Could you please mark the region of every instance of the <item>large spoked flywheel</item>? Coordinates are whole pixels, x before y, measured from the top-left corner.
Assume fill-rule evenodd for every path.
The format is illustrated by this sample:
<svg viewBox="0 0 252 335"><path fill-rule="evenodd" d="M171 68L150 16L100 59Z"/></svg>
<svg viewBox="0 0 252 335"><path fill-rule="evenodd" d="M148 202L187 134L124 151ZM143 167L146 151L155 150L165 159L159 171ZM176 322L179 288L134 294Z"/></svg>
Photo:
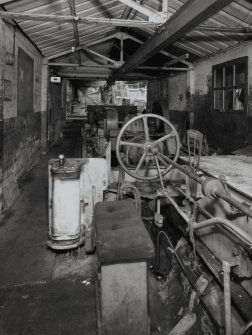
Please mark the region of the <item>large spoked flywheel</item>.
<svg viewBox="0 0 252 335"><path fill-rule="evenodd" d="M161 116L153 114L142 114L144 115L137 116L128 121L122 128L117 138L116 149L117 160L125 172L136 179L143 180L152 180L156 179L170 171L172 165L166 162L158 155L161 153L166 155L175 162L176 162L179 156L180 146L180 142L178 134L174 126L165 118ZM125 152L129 152L133 150L136 152L137 162L136 158L133 166L129 160L130 159L125 159ZM132 136L131 128L136 122L141 123L140 128L144 130ZM163 130L162 133L158 133L154 130L158 128ZM150 170L153 170L153 164L154 162L155 172L150 174Z"/></svg>

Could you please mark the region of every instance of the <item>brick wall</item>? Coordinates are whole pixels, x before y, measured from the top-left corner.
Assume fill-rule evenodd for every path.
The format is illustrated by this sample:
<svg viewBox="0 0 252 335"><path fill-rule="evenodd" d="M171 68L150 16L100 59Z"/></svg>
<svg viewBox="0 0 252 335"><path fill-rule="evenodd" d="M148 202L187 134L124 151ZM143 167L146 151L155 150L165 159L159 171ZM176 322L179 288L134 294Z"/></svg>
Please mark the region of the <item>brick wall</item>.
<svg viewBox="0 0 252 335"><path fill-rule="evenodd" d="M38 160L40 152L40 143L41 113L27 113L24 117L24 115L17 117L10 118L5 120L4 125L3 141L4 147L4 177L7 177L10 173L14 173L15 177L18 183L22 179Z"/></svg>

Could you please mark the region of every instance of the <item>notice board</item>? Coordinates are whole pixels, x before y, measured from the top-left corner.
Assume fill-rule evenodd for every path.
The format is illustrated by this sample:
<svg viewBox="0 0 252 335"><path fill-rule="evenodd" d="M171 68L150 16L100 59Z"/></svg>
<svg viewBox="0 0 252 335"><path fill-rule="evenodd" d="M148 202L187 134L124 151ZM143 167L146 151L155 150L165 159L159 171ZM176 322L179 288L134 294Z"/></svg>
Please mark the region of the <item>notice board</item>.
<svg viewBox="0 0 252 335"><path fill-rule="evenodd" d="M19 48L18 51L18 59L17 82L17 112L19 116L26 113L33 112L33 101L34 79L34 61L26 52Z"/></svg>

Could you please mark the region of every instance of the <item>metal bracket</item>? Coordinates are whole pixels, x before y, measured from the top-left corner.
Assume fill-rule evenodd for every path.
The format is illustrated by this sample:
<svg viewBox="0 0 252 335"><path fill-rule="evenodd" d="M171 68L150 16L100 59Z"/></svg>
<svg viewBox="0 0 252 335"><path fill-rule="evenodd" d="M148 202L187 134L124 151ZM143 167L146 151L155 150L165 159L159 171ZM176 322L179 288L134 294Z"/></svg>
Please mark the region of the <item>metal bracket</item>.
<svg viewBox="0 0 252 335"><path fill-rule="evenodd" d="M122 65L126 62L124 61L116 61L115 60L114 65L116 68L120 68L122 66L124 66Z"/></svg>
<svg viewBox="0 0 252 335"><path fill-rule="evenodd" d="M167 13L163 12L159 12L155 13L151 13L149 17L149 21L150 21L157 24L161 24L167 21Z"/></svg>

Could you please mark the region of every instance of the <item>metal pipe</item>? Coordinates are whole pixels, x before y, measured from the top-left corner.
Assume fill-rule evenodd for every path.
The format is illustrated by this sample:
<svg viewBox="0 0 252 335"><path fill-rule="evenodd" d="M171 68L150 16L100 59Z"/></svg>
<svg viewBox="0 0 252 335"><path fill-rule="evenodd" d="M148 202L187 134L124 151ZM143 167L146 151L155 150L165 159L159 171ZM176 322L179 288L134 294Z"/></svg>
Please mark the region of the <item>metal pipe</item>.
<svg viewBox="0 0 252 335"><path fill-rule="evenodd" d="M237 237L252 249L252 237L241 229L228 220L223 218L217 217L215 218L211 218L207 220L201 222L197 222L193 223L193 229L199 229L204 228L211 225L217 224L224 225L228 230L230 232L235 236ZM165 194L166 197L176 210L184 219L188 224L189 220L189 219L187 215L183 212L182 213L180 209L176 202L166 193ZM205 210L204 209L200 208L203 212L204 214ZM206 214L209 215L209 214L206 210Z"/></svg>
<svg viewBox="0 0 252 335"><path fill-rule="evenodd" d="M245 335L247 331L251 328L252 328L252 321L250 321L244 325L240 330L239 335Z"/></svg>
<svg viewBox="0 0 252 335"><path fill-rule="evenodd" d="M183 173L200 184L203 185L207 178L203 179L192 173L185 168L180 165L161 153L155 148L150 151L154 154L152 155L157 155L162 158L162 159L175 167ZM232 198L228 196L223 192L218 190L213 190L214 195L224 200L233 206L237 208L237 209L251 218L252 218L252 212L249 208L233 198ZM212 180L218 180L217 178L213 178Z"/></svg>
<svg viewBox="0 0 252 335"><path fill-rule="evenodd" d="M204 228L211 225L219 224L223 225L231 232L241 240L245 243L251 248L252 248L252 237L241 229L233 224L228 220L223 218L217 217L216 218L212 218L198 223L193 223L193 228L195 229L199 229Z"/></svg>
<svg viewBox="0 0 252 335"><path fill-rule="evenodd" d="M152 153L155 155L158 155L160 157L168 163L172 165L182 172L183 173L191 178L202 185L204 181L204 180L199 177L196 175L192 173L187 169L183 167L179 164L174 161L168 157L164 155L157 150L153 151L152 149Z"/></svg>
<svg viewBox="0 0 252 335"><path fill-rule="evenodd" d="M252 218L252 211L245 205L241 203L233 198L232 198L221 192L218 192L217 190L216 195L224 200L234 207L235 207L240 211L247 215L248 216Z"/></svg>
<svg viewBox="0 0 252 335"><path fill-rule="evenodd" d="M231 294L230 277L230 273L231 267L229 263L229 262L224 260L222 263L223 274L224 292L224 298L225 318L225 335L232 335L232 323L231 304Z"/></svg>
<svg viewBox="0 0 252 335"><path fill-rule="evenodd" d="M133 185L129 183L123 183L120 188L120 192L121 194L125 194L127 190L127 189L131 189L131 190L133 194L135 199L135 203L138 210L141 215L141 197L139 191L136 186Z"/></svg>

